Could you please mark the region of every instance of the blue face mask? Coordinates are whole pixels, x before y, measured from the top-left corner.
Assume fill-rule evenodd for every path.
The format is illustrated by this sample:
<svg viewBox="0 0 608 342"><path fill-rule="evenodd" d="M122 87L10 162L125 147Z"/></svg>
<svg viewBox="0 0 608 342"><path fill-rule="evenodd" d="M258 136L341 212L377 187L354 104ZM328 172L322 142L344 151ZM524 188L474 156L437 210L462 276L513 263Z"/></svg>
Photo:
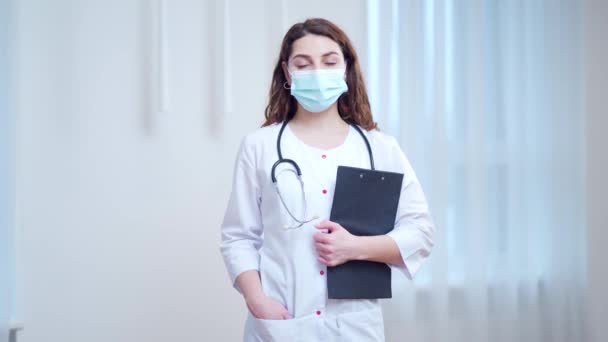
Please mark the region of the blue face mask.
<svg viewBox="0 0 608 342"><path fill-rule="evenodd" d="M320 112L330 107L342 94L348 90L345 80L345 69L316 69L314 70L303 70L289 71L291 78L291 93L304 108L311 112Z"/></svg>

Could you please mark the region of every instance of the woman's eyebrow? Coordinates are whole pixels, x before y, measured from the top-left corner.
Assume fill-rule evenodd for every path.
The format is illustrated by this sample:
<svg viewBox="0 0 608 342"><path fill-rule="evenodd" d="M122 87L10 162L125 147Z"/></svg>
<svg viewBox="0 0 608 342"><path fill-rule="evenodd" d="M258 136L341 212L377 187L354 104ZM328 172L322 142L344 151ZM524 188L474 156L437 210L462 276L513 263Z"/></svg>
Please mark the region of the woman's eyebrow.
<svg viewBox="0 0 608 342"><path fill-rule="evenodd" d="M338 53L334 51L329 51L331 52L328 52L322 55L322 57L325 57L333 54L338 55L339 55Z"/></svg>
<svg viewBox="0 0 608 342"><path fill-rule="evenodd" d="M298 54L296 55L295 55L291 58L292 60L298 58L298 57L306 59L311 60L311 57L308 55L302 54Z"/></svg>
<svg viewBox="0 0 608 342"><path fill-rule="evenodd" d="M299 57L304 58L308 60L310 60L312 59L311 56L304 54L298 54L296 55L295 55L291 58L292 60ZM327 57L327 56L335 54L336 55L340 55L335 51L331 51L322 55L321 57Z"/></svg>

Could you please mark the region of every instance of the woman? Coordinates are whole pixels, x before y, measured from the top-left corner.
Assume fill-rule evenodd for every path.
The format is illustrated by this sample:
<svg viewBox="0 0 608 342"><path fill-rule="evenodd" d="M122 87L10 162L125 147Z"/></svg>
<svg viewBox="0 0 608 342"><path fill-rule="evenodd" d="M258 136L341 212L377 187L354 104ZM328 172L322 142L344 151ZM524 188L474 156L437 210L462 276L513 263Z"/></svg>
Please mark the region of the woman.
<svg viewBox="0 0 608 342"><path fill-rule="evenodd" d="M279 58L274 70L264 124L242 140L235 165L232 191L222 225L220 250L234 288L243 295L248 309L243 341L384 341L384 326L379 299L329 299L327 295L326 269L351 260L368 260L386 263L400 270L411 280L433 247L434 226L429 214L425 197L414 172L395 138L381 132L373 120L356 52L344 32L334 24L324 19L310 19L290 27L283 40ZM352 235L340 225L329 220L338 164L369 169L370 163L364 141L353 125L357 125L369 140L377 169L404 174L395 227L389 234L365 237ZM293 164L285 162L278 165L274 173L280 191L276 191L271 175L274 163L280 158L276 144L280 133L281 158L296 160L302 173L303 185L298 181Z"/></svg>

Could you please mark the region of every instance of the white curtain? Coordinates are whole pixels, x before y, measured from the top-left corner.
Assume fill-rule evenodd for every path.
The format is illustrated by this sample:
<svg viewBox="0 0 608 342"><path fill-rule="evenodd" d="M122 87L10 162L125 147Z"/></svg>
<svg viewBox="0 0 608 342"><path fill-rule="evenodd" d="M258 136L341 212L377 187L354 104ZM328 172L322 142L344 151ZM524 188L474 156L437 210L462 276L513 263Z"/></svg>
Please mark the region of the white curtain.
<svg viewBox="0 0 608 342"><path fill-rule="evenodd" d="M400 277L394 280L395 298L384 303L388 341L584 341L585 231L583 180L584 164L582 89L581 25L579 2L550 0L472 0L382 1L368 0L368 26L369 30L367 78L374 114L384 130L398 137L422 183L437 225L436 245L431 257L411 283Z"/></svg>
<svg viewBox="0 0 608 342"><path fill-rule="evenodd" d="M10 69L9 64L10 60L9 56L11 44L9 30L10 17L9 12L10 8L8 0L0 0L0 342L5 342L9 340L10 323L13 310L15 276L14 261L14 182L14 134L13 130L15 118L9 105L9 95L10 90L9 83Z"/></svg>

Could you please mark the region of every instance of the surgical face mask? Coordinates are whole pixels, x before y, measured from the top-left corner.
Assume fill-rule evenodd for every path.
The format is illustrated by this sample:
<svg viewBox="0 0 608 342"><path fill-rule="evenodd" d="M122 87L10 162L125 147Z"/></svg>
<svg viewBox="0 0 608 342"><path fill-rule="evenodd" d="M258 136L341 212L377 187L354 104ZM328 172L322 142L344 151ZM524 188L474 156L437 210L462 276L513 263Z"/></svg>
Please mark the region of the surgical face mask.
<svg viewBox="0 0 608 342"><path fill-rule="evenodd" d="M311 112L320 112L330 107L348 88L345 79L345 68L339 69L326 69L304 70L289 71L291 78L291 93L304 108Z"/></svg>

